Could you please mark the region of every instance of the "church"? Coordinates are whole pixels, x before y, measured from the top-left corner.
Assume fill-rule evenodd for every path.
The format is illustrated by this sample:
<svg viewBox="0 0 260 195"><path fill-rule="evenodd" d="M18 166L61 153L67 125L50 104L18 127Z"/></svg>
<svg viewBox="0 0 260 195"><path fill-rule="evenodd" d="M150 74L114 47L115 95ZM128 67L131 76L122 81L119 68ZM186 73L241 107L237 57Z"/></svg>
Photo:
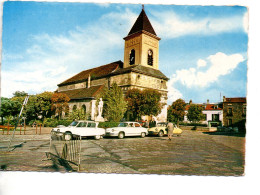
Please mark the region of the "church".
<svg viewBox="0 0 260 195"><path fill-rule="evenodd" d="M83 71L64 81L58 85L57 92L64 93L70 98L69 105L69 112L78 108L82 108L89 116L93 121L97 116L97 107L96 103L98 95L100 94L105 87L110 87L114 82L122 88L124 95L128 89L137 88L142 89L154 89L158 91L162 94L161 102L165 104L160 115L152 117L157 121L164 122L167 120L167 83L169 79L159 70L159 43L160 39L156 34L147 16L143 7L141 12L127 36L123 38L125 42L124 51L124 58L123 63L121 60ZM149 120L151 119L144 115L143 120Z"/></svg>

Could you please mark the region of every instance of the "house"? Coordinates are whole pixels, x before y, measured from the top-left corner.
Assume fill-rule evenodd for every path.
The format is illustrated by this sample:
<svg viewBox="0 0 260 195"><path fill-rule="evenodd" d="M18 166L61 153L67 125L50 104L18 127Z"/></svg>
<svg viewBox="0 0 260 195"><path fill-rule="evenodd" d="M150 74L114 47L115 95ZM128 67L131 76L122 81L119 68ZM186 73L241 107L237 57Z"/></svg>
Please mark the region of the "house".
<svg viewBox="0 0 260 195"><path fill-rule="evenodd" d="M230 127L238 127L239 131L245 131L246 115L246 105L247 107L246 97L231 97L229 98L224 96L223 99L223 118L224 118L223 122L223 126Z"/></svg>
<svg viewBox="0 0 260 195"><path fill-rule="evenodd" d="M196 104L203 108L202 112L204 116L204 119L200 122L203 124L207 124L209 127L214 126L219 126L222 124L223 120L223 104L221 103L210 103L208 99L207 102L208 103ZM192 103L192 101L190 101L190 103L186 105L185 109L185 113L187 114L190 106ZM188 120L187 115L185 115L184 120L184 122L191 122L189 121Z"/></svg>
<svg viewBox="0 0 260 195"><path fill-rule="evenodd" d="M169 79L159 70L159 43L160 39L155 32L143 8L141 12L133 26L126 37L123 38L125 42L124 51L124 61L118 61L110 63L91 69L85 70L58 84L57 92L64 93L68 95L70 99L69 106L70 113L73 109L82 108L90 117L90 119L95 120L97 113L97 107L96 103L98 95L100 94L105 87L110 87L114 82L123 89L124 94L130 89L137 88L142 90L145 89L154 89L158 91L162 94L161 102L166 104L159 115L154 117L159 121L167 121L167 83Z"/></svg>

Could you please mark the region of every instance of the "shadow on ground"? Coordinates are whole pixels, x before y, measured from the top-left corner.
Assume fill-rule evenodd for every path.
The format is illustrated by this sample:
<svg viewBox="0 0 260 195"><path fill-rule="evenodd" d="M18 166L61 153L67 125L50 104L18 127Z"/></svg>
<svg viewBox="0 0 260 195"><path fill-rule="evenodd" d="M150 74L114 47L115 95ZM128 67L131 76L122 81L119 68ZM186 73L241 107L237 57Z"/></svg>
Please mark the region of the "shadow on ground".
<svg viewBox="0 0 260 195"><path fill-rule="evenodd" d="M229 132L203 132L204 134L213 135L219 135L228 136L241 137L245 137L245 133L241 133Z"/></svg>

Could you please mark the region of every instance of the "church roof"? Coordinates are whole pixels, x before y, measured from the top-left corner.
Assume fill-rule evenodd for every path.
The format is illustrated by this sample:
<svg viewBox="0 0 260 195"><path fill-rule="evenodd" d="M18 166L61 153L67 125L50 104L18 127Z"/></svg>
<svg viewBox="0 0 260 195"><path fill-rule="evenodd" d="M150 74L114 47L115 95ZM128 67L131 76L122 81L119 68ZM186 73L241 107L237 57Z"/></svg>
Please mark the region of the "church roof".
<svg viewBox="0 0 260 195"><path fill-rule="evenodd" d="M92 86L89 88L83 88L71 90L63 91L62 91L58 93L63 93L67 95L71 100L81 99L92 98L97 97L95 96L99 94L99 92L103 90L104 85L100 85L96 86Z"/></svg>
<svg viewBox="0 0 260 195"><path fill-rule="evenodd" d="M85 81L88 79L89 75L91 76L91 79L100 78L105 76L109 74L119 68L123 66L123 62L121 61L115 61L117 62L112 62L112 63L101 66L94 68L86 70L83 71L77 74L70 78L59 84L58 85L58 86L62 86L70 84L72 84Z"/></svg>
<svg viewBox="0 0 260 195"><path fill-rule="evenodd" d="M112 73L110 74L112 75L121 74L129 72L134 72L139 73L150 76L166 80L169 80L169 78L164 75L160 70L155 69L140 65L132 65L134 66L130 66L126 68L118 69Z"/></svg>
<svg viewBox="0 0 260 195"><path fill-rule="evenodd" d="M88 80L89 75L91 76L91 80L96 79L107 77L109 76L122 74L132 72L140 73L146 75L166 80L170 79L167 77L159 70L147 67L140 65L136 65L130 66L126 68L123 68L123 62L121 61L117 61L109 64L104 65L94 68L86 70L83 71L79 73L59 84L58 85L59 87L72 84L83 82Z"/></svg>
<svg viewBox="0 0 260 195"><path fill-rule="evenodd" d="M128 36L138 32L145 31L150 33L156 36L157 36L147 16L143 8L142 10L136 21L130 31L128 35Z"/></svg>

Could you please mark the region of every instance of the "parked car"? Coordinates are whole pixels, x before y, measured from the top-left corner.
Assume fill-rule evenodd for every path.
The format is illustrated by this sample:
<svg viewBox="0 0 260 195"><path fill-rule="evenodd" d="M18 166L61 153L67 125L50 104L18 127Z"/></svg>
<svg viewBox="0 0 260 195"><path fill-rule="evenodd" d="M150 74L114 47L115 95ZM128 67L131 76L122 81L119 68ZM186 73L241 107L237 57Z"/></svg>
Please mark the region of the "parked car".
<svg viewBox="0 0 260 195"><path fill-rule="evenodd" d="M163 122L159 122L161 123L157 123L155 127L149 128L148 131L149 135L158 135L160 137L165 136L163 135L167 135L168 132L167 128L167 124L169 123ZM178 126L174 124L174 128L173 133L174 135L178 135L178 136L182 134L182 130L181 129L177 127Z"/></svg>
<svg viewBox="0 0 260 195"><path fill-rule="evenodd" d="M149 134L146 128L142 127L141 126L138 122L122 122L117 126L119 127L115 127L106 129L106 136L116 136L120 139L124 138L126 136L139 136L144 137Z"/></svg>
<svg viewBox="0 0 260 195"><path fill-rule="evenodd" d="M52 129L52 133L60 134L63 135L65 140L69 140L73 139L73 135L78 135L82 137L85 137L94 136L95 139L100 139L104 134L105 136L105 129L101 128L98 128L98 122L90 121L73 121L68 127L60 126Z"/></svg>

